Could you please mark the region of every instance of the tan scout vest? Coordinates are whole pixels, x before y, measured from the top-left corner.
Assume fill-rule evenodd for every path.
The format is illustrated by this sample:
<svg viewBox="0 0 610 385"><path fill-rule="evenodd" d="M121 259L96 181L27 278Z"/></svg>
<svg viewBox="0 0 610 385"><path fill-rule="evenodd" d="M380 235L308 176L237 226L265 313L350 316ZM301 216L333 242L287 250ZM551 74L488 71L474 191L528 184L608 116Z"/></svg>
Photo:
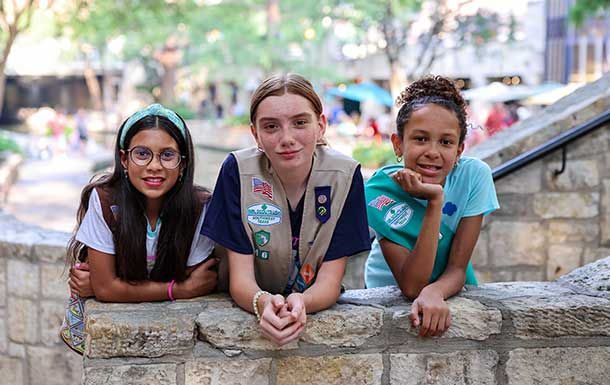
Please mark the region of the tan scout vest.
<svg viewBox="0 0 610 385"><path fill-rule="evenodd" d="M282 293L286 286L295 261L292 255L292 239L289 209L284 189L266 156L255 148L233 152L238 164L240 177L242 222L255 251L255 274L257 283L262 289L275 293ZM350 189L357 162L350 158L322 145L317 147L314 153L313 167L306 187L303 210L303 216L299 239L299 256L301 263L300 274L307 286L311 285L327 251L338 220ZM315 191L316 187L324 189L330 187L330 197ZM325 223L318 219L320 212L327 214L329 208L330 214Z"/></svg>

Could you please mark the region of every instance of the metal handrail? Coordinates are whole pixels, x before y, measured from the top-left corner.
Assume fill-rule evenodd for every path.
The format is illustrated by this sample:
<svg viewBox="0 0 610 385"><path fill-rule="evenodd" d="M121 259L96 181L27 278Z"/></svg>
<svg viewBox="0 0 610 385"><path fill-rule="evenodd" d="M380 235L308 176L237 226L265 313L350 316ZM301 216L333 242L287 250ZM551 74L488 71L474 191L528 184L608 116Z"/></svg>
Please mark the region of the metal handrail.
<svg viewBox="0 0 610 385"><path fill-rule="evenodd" d="M494 182L521 168L543 157L559 148L563 147L588 133L601 127L610 122L610 109L590 120L558 135L552 139L512 159L493 169L492 172ZM565 150L564 152L564 162L565 160Z"/></svg>

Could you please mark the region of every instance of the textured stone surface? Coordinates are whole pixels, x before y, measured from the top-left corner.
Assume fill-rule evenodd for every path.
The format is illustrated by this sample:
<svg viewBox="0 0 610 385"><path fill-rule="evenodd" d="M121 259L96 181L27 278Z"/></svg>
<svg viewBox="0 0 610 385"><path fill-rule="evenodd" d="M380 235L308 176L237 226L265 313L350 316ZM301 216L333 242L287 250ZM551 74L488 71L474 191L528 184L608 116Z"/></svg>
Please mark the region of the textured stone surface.
<svg viewBox="0 0 610 385"><path fill-rule="evenodd" d="M496 190L497 194L515 193L523 194L534 193L541 191L542 185L542 171L541 162L538 161L503 178L496 185Z"/></svg>
<svg viewBox="0 0 610 385"><path fill-rule="evenodd" d="M584 266L562 277L559 282L569 283L585 290L596 291L610 293L610 256L592 263Z"/></svg>
<svg viewBox="0 0 610 385"><path fill-rule="evenodd" d="M381 354L356 354L352 355L317 357L290 357L278 359L277 364L277 385L300 385L304 383L311 385L341 385L345 384L358 385L381 384L381 378L383 367Z"/></svg>
<svg viewBox="0 0 610 385"><path fill-rule="evenodd" d="M108 367L91 367L85 369L85 374L84 385L177 385L176 364L156 364L154 365L131 365Z"/></svg>
<svg viewBox="0 0 610 385"><path fill-rule="evenodd" d="M553 171L561 169L561 162L551 162L547 164L547 169L545 173L546 182L551 190L568 191L572 191L594 187L600 183L600 179L598 165L595 160L571 160L566 163L566 167L563 173L555 176Z"/></svg>
<svg viewBox="0 0 610 385"><path fill-rule="evenodd" d="M426 354L392 354L390 358L391 367L390 374L390 385L419 385L424 384L447 385L468 385L472 384L483 385L496 385L495 372L499 357L495 351L466 351L441 354L432 353Z"/></svg>
<svg viewBox="0 0 610 385"><path fill-rule="evenodd" d="M487 232L481 232L474 249L472 254L471 259L472 264L476 267L480 266L484 266L488 264L488 237Z"/></svg>
<svg viewBox="0 0 610 385"><path fill-rule="evenodd" d="M9 338L13 341L19 343L36 343L38 340L38 333L39 329L38 320L38 308L34 302L30 300L17 298L8 298L8 314Z"/></svg>
<svg viewBox="0 0 610 385"><path fill-rule="evenodd" d="M298 346L296 342L292 342L282 347L279 347L261 335L255 316L240 309L232 308L219 308L215 309L207 309L198 316L196 322L199 334L199 339L206 341L218 348L246 348L262 350L296 349ZM224 321L218 323L219 319Z"/></svg>
<svg viewBox="0 0 610 385"><path fill-rule="evenodd" d="M581 246L557 245L551 245L548 250L547 273L547 279L552 280L556 279L565 274L579 267L583 250Z"/></svg>
<svg viewBox="0 0 610 385"><path fill-rule="evenodd" d="M544 263L546 256L545 230L543 225L539 223L523 222L503 222L497 221L490 224L490 231L489 238L490 244L489 249L494 265L499 266L522 265L540 265Z"/></svg>
<svg viewBox="0 0 610 385"><path fill-rule="evenodd" d="M467 298L477 299L500 300L504 299L528 297L560 297L574 294L574 292L568 288L554 282L501 282L497 283L489 283L481 285L477 287L470 287L464 292L460 295Z"/></svg>
<svg viewBox="0 0 610 385"><path fill-rule="evenodd" d="M561 348L517 349L509 352L509 358L506 364L506 371L509 385L536 384L597 385L609 384L610 362L610 347L591 347L589 348Z"/></svg>
<svg viewBox="0 0 610 385"><path fill-rule="evenodd" d="M321 344L336 347L348 347L359 346L366 343L368 338L380 334L383 324L383 310L376 308L366 306L344 305L335 305L333 308L308 316L306 327L300 339L313 344Z"/></svg>
<svg viewBox="0 0 610 385"><path fill-rule="evenodd" d="M580 295L556 297L526 297L503 300L502 303L510 313L511 320L515 329L515 336L519 338L547 338L565 336L610 336L610 301L605 299Z"/></svg>
<svg viewBox="0 0 610 385"><path fill-rule="evenodd" d="M253 385L268 385L271 372L271 358L263 358L265 359L251 360L242 359L234 360L214 360L190 361L185 363L185 385L238 385L242 384Z"/></svg>
<svg viewBox="0 0 610 385"><path fill-rule="evenodd" d="M6 309L2 308L0 308L0 353L6 353L8 349L8 343L9 345L7 332L6 313Z"/></svg>
<svg viewBox="0 0 610 385"><path fill-rule="evenodd" d="M530 269L528 270L522 270L515 272L515 281L540 281L544 280L545 276L544 272L540 269Z"/></svg>
<svg viewBox="0 0 610 385"><path fill-rule="evenodd" d="M30 364L29 371L30 384L59 385L72 384L76 384L81 381L82 373L82 358L64 346L61 345L55 348L33 347L28 347L27 352Z"/></svg>
<svg viewBox="0 0 610 385"><path fill-rule="evenodd" d="M549 222L549 242L552 244L571 242L592 242L597 240L600 232L600 228L597 221L585 220L553 220Z"/></svg>
<svg viewBox="0 0 610 385"><path fill-rule="evenodd" d="M555 218L591 218L596 217L599 213L599 193L595 192L581 192L579 193L541 193L536 195L534 199L534 212L541 217L546 219Z"/></svg>
<svg viewBox="0 0 610 385"><path fill-rule="evenodd" d="M21 360L14 358L0 357L0 385L25 385L23 364Z"/></svg>
<svg viewBox="0 0 610 385"><path fill-rule="evenodd" d="M67 282L68 272L63 265L42 264L41 267L41 279L42 293L43 297L56 299L66 301L70 294L69 287Z"/></svg>
<svg viewBox="0 0 610 385"><path fill-rule="evenodd" d="M475 340L485 340L491 335L500 333L502 321L502 317L501 313L498 309L490 308L477 301L460 297L454 297L448 300L448 304L450 309L452 324L448 330L438 338L463 338ZM392 316L393 322L393 327L400 329L406 329L410 334L417 335L417 329L413 328L409 319L409 309L402 309L394 312Z"/></svg>
<svg viewBox="0 0 610 385"><path fill-rule="evenodd" d="M388 286L384 287L358 290L347 290L339 297L337 302L341 304L372 305L391 306L405 304L406 301L400 290L397 286Z"/></svg>
<svg viewBox="0 0 610 385"><path fill-rule="evenodd" d="M6 284L7 280L6 273L6 260L4 259L0 259L0 306L6 306Z"/></svg>
<svg viewBox="0 0 610 385"><path fill-rule="evenodd" d="M40 301L40 341L46 345L55 345L59 340L58 331L62 323L65 312L65 304L58 301Z"/></svg>
<svg viewBox="0 0 610 385"><path fill-rule="evenodd" d="M140 356L157 357L167 354L180 354L191 350L195 340L195 315L187 312L162 310L151 312L88 312L86 323L87 343L87 355L92 358L120 356Z"/></svg>
<svg viewBox="0 0 610 385"><path fill-rule="evenodd" d="M38 265L24 261L9 259L7 263L8 293L27 298L37 298L39 294L40 269Z"/></svg>
<svg viewBox="0 0 610 385"><path fill-rule="evenodd" d="M604 248L586 247L583 253L583 266L597 261L606 257L610 256L610 248Z"/></svg>

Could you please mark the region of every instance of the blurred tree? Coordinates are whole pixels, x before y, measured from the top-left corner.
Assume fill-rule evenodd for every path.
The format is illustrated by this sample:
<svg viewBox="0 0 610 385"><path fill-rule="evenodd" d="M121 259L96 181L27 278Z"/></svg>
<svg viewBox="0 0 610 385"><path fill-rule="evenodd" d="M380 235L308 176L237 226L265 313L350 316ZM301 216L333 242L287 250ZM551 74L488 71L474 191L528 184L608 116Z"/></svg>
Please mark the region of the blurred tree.
<svg viewBox="0 0 610 385"><path fill-rule="evenodd" d="M581 26L585 19L589 16L593 16L603 11L610 11L610 0L576 0L574 4L570 10L570 18L573 23L577 26Z"/></svg>
<svg viewBox="0 0 610 385"><path fill-rule="evenodd" d="M355 26L355 44L367 45L373 44L385 54L391 71L390 82L392 95L397 95L404 87L408 80L416 79L428 73L433 64L446 50L443 45L446 41L454 45L473 44L480 47L497 36L497 30L503 27L505 22L497 14L491 12L477 13L465 16L461 10L473 0L450 1L446 0L388 0L373 2L365 0L354 0L339 3L334 12L335 16L351 23ZM403 60L407 52L409 57L417 58L413 61L406 64ZM506 23L511 30L514 26L509 19Z"/></svg>
<svg viewBox="0 0 610 385"><path fill-rule="evenodd" d="M0 58L0 115L2 112L6 79L5 68L10 53L16 38L21 33L30 27L33 14L38 8L47 8L52 6L53 0L42 0L38 1L32 0L0 0L0 43L2 46L2 52Z"/></svg>

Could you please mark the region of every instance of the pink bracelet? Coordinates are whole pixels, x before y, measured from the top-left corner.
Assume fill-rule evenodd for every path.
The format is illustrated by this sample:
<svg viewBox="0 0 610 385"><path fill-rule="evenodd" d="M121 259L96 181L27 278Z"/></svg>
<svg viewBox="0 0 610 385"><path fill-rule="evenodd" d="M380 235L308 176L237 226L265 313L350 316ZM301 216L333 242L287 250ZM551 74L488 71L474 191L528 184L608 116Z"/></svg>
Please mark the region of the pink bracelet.
<svg viewBox="0 0 610 385"><path fill-rule="evenodd" d="M175 299L173 296L173 288L175 284L175 280L173 280L169 283L168 288L168 297L170 301L175 301Z"/></svg>

